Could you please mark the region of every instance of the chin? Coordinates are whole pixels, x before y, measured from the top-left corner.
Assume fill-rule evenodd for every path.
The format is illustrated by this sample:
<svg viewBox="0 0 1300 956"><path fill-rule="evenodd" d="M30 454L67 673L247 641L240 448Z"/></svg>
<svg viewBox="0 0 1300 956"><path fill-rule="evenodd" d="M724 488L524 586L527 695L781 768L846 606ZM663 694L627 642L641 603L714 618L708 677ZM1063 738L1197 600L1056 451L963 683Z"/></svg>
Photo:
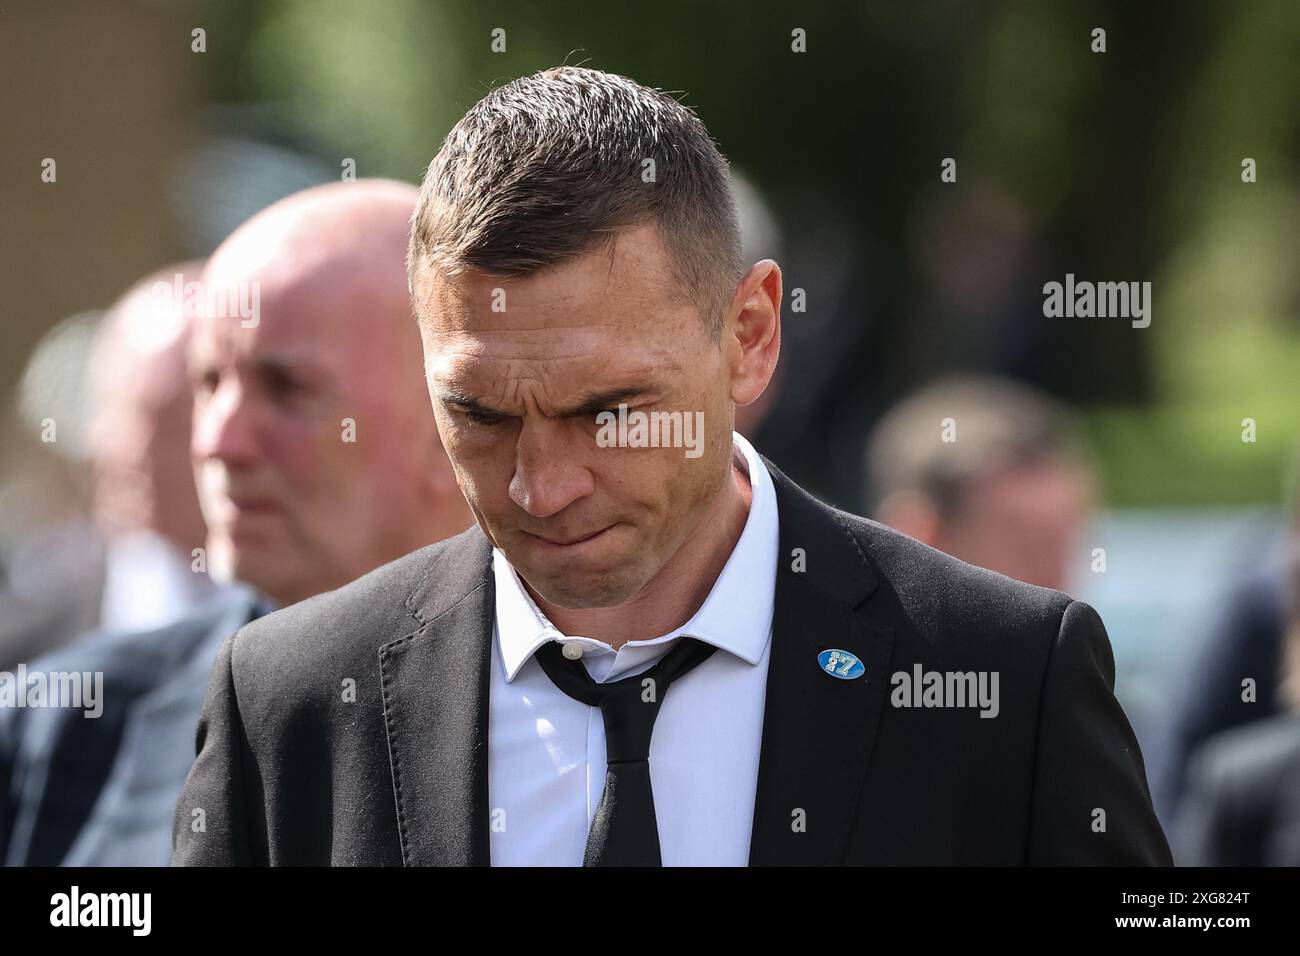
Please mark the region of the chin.
<svg viewBox="0 0 1300 956"><path fill-rule="evenodd" d="M233 567L235 580L251 585L263 594L271 596L280 604L292 603L287 596L298 594L304 579L308 577L292 558L282 553L243 548L234 556Z"/></svg>
<svg viewBox="0 0 1300 956"><path fill-rule="evenodd" d="M628 583L624 574L616 578L606 574L599 574L591 577L585 575L580 578L571 575L553 579L544 579L541 586L533 586L549 603L568 609L606 608L619 605L631 598L639 589L639 583Z"/></svg>

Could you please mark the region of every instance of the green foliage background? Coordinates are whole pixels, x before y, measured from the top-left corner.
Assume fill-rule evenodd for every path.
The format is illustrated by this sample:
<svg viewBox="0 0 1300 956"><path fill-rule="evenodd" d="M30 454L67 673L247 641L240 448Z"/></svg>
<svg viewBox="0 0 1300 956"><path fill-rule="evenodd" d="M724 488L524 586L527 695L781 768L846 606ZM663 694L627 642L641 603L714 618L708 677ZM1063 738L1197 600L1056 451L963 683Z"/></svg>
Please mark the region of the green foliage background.
<svg viewBox="0 0 1300 956"><path fill-rule="evenodd" d="M490 86L561 62L582 63L685 94L729 156L769 194L783 221L800 226L797 186L832 195L882 255L879 323L898 322L906 338L923 344L945 334L945 316L910 313L923 279L908 256L906 237L919 197L934 188L941 156L959 156L962 179L992 180L1026 209L1066 266L1083 278L1150 279L1155 287L1153 325L1140 333L1119 322L1066 332L1043 375L1084 409L1113 505L1277 502L1285 463L1300 431L1300 343L1297 223L1300 219L1300 3L1199 0L1173 5L1119 2L883 3L792 4L767 0L730 4L668 0L652 4L434 3L417 0L240 0L207 7L217 35L245 41L216 44L215 100L274 103L288 128L322 157L354 156L360 173L417 180L451 125ZM1258 183L1241 183L1241 160L1248 155L1258 162ZM1107 53L1089 51L1090 30L1107 28ZM808 53L790 53L790 30L807 30ZM902 377L913 383L941 370L921 362ZM491 52L491 30L506 29L507 53ZM1241 442L1243 418L1257 421L1257 442Z"/></svg>

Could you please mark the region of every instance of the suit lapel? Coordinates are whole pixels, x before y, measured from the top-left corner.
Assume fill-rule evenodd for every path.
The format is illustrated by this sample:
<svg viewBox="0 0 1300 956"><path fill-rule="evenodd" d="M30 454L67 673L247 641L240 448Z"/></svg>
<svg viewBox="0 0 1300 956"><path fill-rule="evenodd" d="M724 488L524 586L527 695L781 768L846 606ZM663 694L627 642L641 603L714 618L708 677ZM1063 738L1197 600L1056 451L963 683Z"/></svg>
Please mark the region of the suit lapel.
<svg viewBox="0 0 1300 956"><path fill-rule="evenodd" d="M764 458L776 486L780 527L779 563L750 854L751 865L836 864L844 861L888 684L893 631L858 608L875 587L875 578L859 545L832 509L812 498ZM490 544L476 526L446 543L447 549L431 563L439 572L408 599L414 631L380 648L381 689L404 865L489 865L488 702L494 603ZM821 670L816 657L827 648L849 651L864 663L865 677L841 681ZM802 572L791 568L791 552L802 547L808 563Z"/></svg>
<svg viewBox="0 0 1300 956"><path fill-rule="evenodd" d="M419 629L382 647L379 652L384 716L395 795L402 860L405 865L489 865L487 760L489 676L494 609L494 588L490 570L491 546L476 526L448 543L448 549L435 562L439 580L427 582L407 603Z"/></svg>
<svg viewBox="0 0 1300 956"><path fill-rule="evenodd" d="M845 860L880 715L888 690L888 669L894 631L857 608L876 586L874 576L859 545L833 510L810 496L764 459L777 489L780 543L773 626L750 855L750 865L839 864ZM864 664L865 676L850 680L837 679L823 671L816 658L827 649L847 650ZM794 571L792 551L803 548L807 567Z"/></svg>

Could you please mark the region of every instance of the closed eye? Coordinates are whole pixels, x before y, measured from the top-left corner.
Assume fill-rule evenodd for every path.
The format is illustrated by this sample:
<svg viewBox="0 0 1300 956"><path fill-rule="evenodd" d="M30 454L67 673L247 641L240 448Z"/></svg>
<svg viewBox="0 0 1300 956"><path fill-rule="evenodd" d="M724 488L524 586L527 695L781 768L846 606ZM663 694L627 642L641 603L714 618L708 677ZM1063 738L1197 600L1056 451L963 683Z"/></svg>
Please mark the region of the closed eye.
<svg viewBox="0 0 1300 956"><path fill-rule="evenodd" d="M502 423L506 420L505 416L484 411L476 408L471 407L459 410L470 421L476 424L485 425L494 425Z"/></svg>
<svg viewBox="0 0 1300 956"><path fill-rule="evenodd" d="M477 405L458 402L447 402L451 409L473 424L489 426L504 423L513 417ZM618 405L606 407L597 405L574 410L562 414L563 418L592 420L606 413L617 420L620 409ZM629 412L635 410L635 406L631 407L623 406Z"/></svg>
<svg viewBox="0 0 1300 956"><path fill-rule="evenodd" d="M306 384L290 370L277 366L269 366L262 369L262 378L264 386L274 399L282 402L304 394L308 391Z"/></svg>

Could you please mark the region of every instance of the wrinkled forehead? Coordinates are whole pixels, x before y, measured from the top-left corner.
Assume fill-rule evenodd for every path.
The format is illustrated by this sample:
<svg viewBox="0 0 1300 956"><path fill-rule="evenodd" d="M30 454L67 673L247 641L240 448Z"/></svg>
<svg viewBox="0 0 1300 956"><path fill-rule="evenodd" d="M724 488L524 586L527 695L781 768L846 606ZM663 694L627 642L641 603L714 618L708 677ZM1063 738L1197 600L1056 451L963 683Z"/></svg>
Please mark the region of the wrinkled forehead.
<svg viewBox="0 0 1300 956"><path fill-rule="evenodd" d="M670 387L687 369L674 349L662 347L627 349L610 338L596 334L553 338L544 333L520 338L460 332L439 334L425 349L425 368L430 384L449 397L458 394L491 397L504 394L517 395L519 388L560 403L575 395L614 391L635 386L646 391Z"/></svg>
<svg viewBox="0 0 1300 956"><path fill-rule="evenodd" d="M416 271L413 292L415 310L430 331L472 328L483 331L519 331L584 327L593 328L615 326L635 330L637 324L660 328L685 319L695 311L672 272L670 260L657 228L650 224L628 227L580 254L521 276L501 276L469 268L451 275L428 265Z"/></svg>
<svg viewBox="0 0 1300 956"><path fill-rule="evenodd" d="M469 270L451 276L429 269L417 277L412 302L427 348L451 347L474 350L479 355L501 354L520 359L559 360L580 356L630 352L672 352L692 342L703 327L695 304L685 300L659 255L628 240L521 277L502 277Z"/></svg>
<svg viewBox="0 0 1300 956"><path fill-rule="evenodd" d="M697 338L699 321L693 309L643 288L617 288L594 276L587 281L563 281L566 277L554 271L523 280L504 280L478 275L435 280L422 308L417 306L425 350L426 370L431 382L456 390L484 394L521 385L539 388L559 401L577 390L611 390L633 382L664 381L690 362L685 350L705 347Z"/></svg>
<svg viewBox="0 0 1300 956"><path fill-rule="evenodd" d="M426 372L432 386L446 386L517 403L526 392L540 403L562 406L577 392L609 391L632 384L679 382L706 359L709 340L696 304L685 297L673 274L657 230L652 226L631 227L582 254L520 277L495 275L470 269L451 275L430 266L415 271L412 300L424 344Z"/></svg>

